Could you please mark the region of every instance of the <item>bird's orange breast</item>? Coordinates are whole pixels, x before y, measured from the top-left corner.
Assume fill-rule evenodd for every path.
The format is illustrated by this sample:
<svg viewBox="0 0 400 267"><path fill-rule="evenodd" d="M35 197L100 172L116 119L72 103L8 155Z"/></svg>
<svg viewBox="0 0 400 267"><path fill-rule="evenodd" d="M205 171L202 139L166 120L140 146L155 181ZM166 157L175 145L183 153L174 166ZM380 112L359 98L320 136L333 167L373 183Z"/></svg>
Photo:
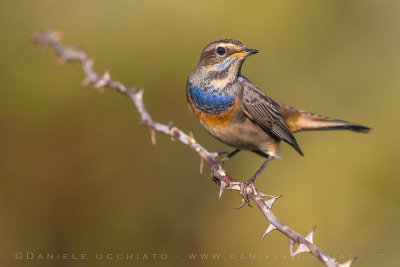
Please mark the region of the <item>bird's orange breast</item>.
<svg viewBox="0 0 400 267"><path fill-rule="evenodd" d="M189 107L190 109L205 127L221 127L228 126L228 124L233 121L232 120L238 107L238 101L239 100L235 99L234 104L231 106L225 111L221 113L217 114L207 113L195 107L191 101L190 100Z"/></svg>

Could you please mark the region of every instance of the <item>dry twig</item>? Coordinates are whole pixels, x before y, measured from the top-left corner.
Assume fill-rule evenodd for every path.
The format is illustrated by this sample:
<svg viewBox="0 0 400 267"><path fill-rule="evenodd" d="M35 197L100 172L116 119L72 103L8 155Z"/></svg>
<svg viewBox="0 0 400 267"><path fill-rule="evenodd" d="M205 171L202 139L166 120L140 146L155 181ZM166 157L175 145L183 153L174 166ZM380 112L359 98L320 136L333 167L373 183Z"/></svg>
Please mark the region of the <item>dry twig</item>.
<svg viewBox="0 0 400 267"><path fill-rule="evenodd" d="M152 144L156 143L155 133L160 132L172 138L181 142L197 152L202 162L206 162L211 167L211 177L220 187L219 197L225 190L232 190L244 192L249 198L251 198L269 222L269 225L263 236L263 239L270 231L277 230L287 236L289 240L290 251L292 258L301 253L308 252L312 254L324 264L329 267L349 267L355 260L355 258L349 260L344 263L339 263L314 244L313 239L314 227L307 236L303 236L281 222L272 211L272 205L280 196L275 197L261 193L253 186L244 184L234 178L229 176L223 167L216 162L217 153L212 153L208 151L195 140L192 133L187 134L171 124L166 125L153 121L143 102L143 97L144 89L138 90L134 88L129 88L118 81L112 80L109 72L107 69L102 76L95 72L93 68L93 59L89 58L85 51L73 49L66 47L60 42L61 34L57 32L49 30L33 34L33 42L43 47L52 46L55 50L60 64L75 61L81 62L85 76L82 85L93 84L95 88L101 90L105 87L113 89L129 97L134 103L141 117L141 124L150 129ZM296 250L294 250L295 243L299 244ZM264 201L263 197L270 197Z"/></svg>

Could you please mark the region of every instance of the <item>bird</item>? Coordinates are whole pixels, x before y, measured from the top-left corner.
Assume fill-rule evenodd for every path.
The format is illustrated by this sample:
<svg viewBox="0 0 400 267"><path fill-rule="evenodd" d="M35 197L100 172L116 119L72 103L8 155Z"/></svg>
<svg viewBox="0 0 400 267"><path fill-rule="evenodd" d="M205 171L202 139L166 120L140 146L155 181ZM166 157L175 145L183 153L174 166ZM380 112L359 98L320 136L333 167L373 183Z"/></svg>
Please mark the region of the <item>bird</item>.
<svg viewBox="0 0 400 267"><path fill-rule="evenodd" d="M239 41L231 39L222 39L210 43L204 48L196 68L188 77L186 87L186 96L190 109L198 119L206 131L219 141L235 149L217 163L222 165L241 150L251 151L265 158L263 164L247 182L253 184L258 177L274 158L281 158L278 150L279 144L283 141L287 143L303 156L303 153L293 134L300 131L317 130L349 130L357 132L366 133L370 131L369 127L342 120L334 119L301 110L275 101L269 97L248 79L241 74L242 65L246 58L259 52L255 49L249 49Z"/></svg>

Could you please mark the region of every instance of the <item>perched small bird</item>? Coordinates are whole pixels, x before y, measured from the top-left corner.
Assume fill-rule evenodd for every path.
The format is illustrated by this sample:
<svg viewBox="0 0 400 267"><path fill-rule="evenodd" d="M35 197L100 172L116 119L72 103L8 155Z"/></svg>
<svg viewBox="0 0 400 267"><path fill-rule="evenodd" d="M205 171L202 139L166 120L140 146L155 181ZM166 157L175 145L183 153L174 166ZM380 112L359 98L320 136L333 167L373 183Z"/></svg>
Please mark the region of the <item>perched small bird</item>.
<svg viewBox="0 0 400 267"><path fill-rule="evenodd" d="M295 149L299 154L304 155L292 133L307 130L329 130L344 129L359 132L367 132L371 129L361 125L322 116L307 112L276 102L268 97L255 85L241 74L241 67L246 57L258 53L256 49L248 49L241 42L230 39L225 39L212 42L206 46L202 53L198 64L195 70L188 78L186 88L186 94L189 106L204 128L214 137L220 141L236 149L220 161L220 165L241 150L250 150L266 158L264 163L248 182L253 184L257 177L271 161L274 157L279 157L278 147L281 140L285 141Z"/></svg>

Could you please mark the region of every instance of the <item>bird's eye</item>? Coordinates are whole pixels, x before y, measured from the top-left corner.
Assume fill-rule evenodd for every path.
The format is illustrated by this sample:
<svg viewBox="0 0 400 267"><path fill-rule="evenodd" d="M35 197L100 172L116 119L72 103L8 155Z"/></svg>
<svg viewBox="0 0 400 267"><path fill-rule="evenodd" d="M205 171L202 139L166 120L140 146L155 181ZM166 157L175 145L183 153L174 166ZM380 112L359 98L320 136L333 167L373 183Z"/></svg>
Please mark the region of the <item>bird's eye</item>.
<svg viewBox="0 0 400 267"><path fill-rule="evenodd" d="M216 48L216 51L219 56L223 56L224 55L226 51L224 47L222 47L220 46Z"/></svg>

